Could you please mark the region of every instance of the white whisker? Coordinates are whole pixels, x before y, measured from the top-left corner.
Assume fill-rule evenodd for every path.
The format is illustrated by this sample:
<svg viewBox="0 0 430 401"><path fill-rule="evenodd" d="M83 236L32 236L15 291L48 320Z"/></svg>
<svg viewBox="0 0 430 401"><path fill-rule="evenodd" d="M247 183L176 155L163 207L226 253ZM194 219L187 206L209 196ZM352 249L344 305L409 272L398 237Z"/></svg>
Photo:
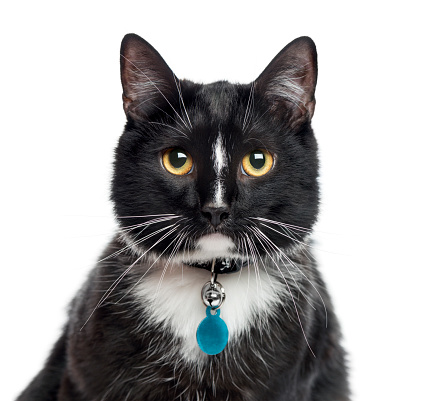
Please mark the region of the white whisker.
<svg viewBox="0 0 430 401"><path fill-rule="evenodd" d="M160 290L161 286L163 280L168 267L172 259L176 254L178 249L182 242L184 237L186 234L179 232L172 243L176 241L178 241L177 242L170 255L166 263L162 273L157 287L155 293L155 298L157 298ZM181 231L185 230L185 228L182 230ZM181 234L180 236L178 235Z"/></svg>
<svg viewBox="0 0 430 401"><path fill-rule="evenodd" d="M313 231L312 230L307 228L289 224L272 220L264 218L258 217L251 217L251 219L256 220L262 221L267 223L271 223L279 226L286 227L290 229L296 230L300 232L310 233Z"/></svg>
<svg viewBox="0 0 430 401"><path fill-rule="evenodd" d="M168 124L158 122L150 121L149 124L153 125L157 125L162 126L166 128L171 129L179 133L181 137L189 138L188 135L183 132L177 128L172 126Z"/></svg>
<svg viewBox="0 0 430 401"><path fill-rule="evenodd" d="M118 277L106 291L87 319L83 325L80 330L82 330L96 311L112 293L121 281L136 264L139 261L153 248L159 243L163 240L169 235L177 229L177 225L172 225L159 230L146 237L152 237L156 233L161 232L170 227L173 227L169 232L165 234L159 239L150 247L143 252L122 274Z"/></svg>
<svg viewBox="0 0 430 401"><path fill-rule="evenodd" d="M147 74L146 74L133 62L123 55L121 53L121 57L122 57L128 62L139 72L146 78L149 82L143 85L147 85L151 84L158 91L168 104L177 116L185 126L189 129L188 125L185 122L179 114L166 97L156 84L149 78ZM139 87L141 87L142 83L139 83Z"/></svg>
<svg viewBox="0 0 430 401"><path fill-rule="evenodd" d="M249 245L250 247L250 251L253 253L253 257L255 257L255 259L257 255L261 262L261 264L269 280L270 285L274 291L274 293L277 293L268 270L259 252L255 243L252 238L245 234ZM278 293L278 298L280 302L280 304L289 320L293 320L292 319L289 313L286 309L279 294ZM259 271L257 262L255 262L255 266L256 274L261 279L259 275ZM249 227L247 229L251 231Z"/></svg>
<svg viewBox="0 0 430 401"><path fill-rule="evenodd" d="M248 125L251 118L252 113L254 105L254 98L255 86L255 82L254 80L251 84L250 92L247 105L245 112L244 119L242 127L242 131L246 131L247 125Z"/></svg>
<svg viewBox="0 0 430 401"><path fill-rule="evenodd" d="M269 257L275 265L280 273L287 287L287 289L291 297L298 321L306 342L313 356L316 357L310 345L305 332L303 324L301 320L296 301L292 292L291 287L274 259L271 254L264 245L262 239L267 238L257 227L249 227L254 233L256 238L259 242Z"/></svg>
<svg viewBox="0 0 430 401"><path fill-rule="evenodd" d="M163 231L164 231L174 226L176 224L172 224L172 225L167 226L149 234L142 238L136 241L132 241L124 247L117 251L113 253L98 261L98 263L102 262L113 257L117 256L126 250L132 249L132 248L141 243Z"/></svg>
<svg viewBox="0 0 430 401"><path fill-rule="evenodd" d="M308 297L301 289L301 287L290 270L288 265L284 261L282 258L283 256L287 260L289 264L297 269L303 275L301 269L286 255L284 253L280 248L257 227L255 227L262 239L264 239L266 243L272 250L276 252L280 260L283 264L289 274L295 285L295 286L303 296L310 306L315 310L315 308L310 302ZM279 267L276 263L275 261L276 266Z"/></svg>
<svg viewBox="0 0 430 401"><path fill-rule="evenodd" d="M165 248L160 254L152 263L145 272L139 279L139 280L132 285L128 292L124 294L122 298L117 302L119 302L126 296L133 291L133 290L145 277L152 268L161 258L174 242L177 241L177 236L186 228L183 228L178 234ZM173 249L172 253L169 258L170 259L174 253L175 249Z"/></svg>
<svg viewBox="0 0 430 401"><path fill-rule="evenodd" d="M186 108L182 94L181 86L180 85L180 81L175 77L177 76L173 76L175 81L176 86L179 94L180 100L187 118L189 124L188 128L189 126L190 131L193 129L192 124L187 111Z"/></svg>

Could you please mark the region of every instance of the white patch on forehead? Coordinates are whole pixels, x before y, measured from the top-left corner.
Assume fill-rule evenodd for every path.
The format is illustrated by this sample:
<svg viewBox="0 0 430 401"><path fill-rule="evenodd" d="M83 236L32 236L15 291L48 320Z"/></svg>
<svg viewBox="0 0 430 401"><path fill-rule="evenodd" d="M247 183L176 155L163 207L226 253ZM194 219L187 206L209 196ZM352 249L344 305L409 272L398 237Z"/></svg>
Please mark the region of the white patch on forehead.
<svg viewBox="0 0 430 401"><path fill-rule="evenodd" d="M221 207L224 202L224 194L225 190L222 178L221 178L224 171L227 167L227 157L226 150L223 143L223 139L221 133L219 132L217 139L213 146L212 151L212 158L214 165L214 169L217 177L215 181L213 190L214 196L214 207Z"/></svg>
<svg viewBox="0 0 430 401"><path fill-rule="evenodd" d="M223 169L227 167L227 162L226 151L224 146L222 137L221 133L219 133L216 141L213 146L213 153L212 158L214 162L214 168L218 178L221 174Z"/></svg>
<svg viewBox="0 0 430 401"><path fill-rule="evenodd" d="M223 184L221 179L217 179L215 183L214 198L214 207L219 207L223 206L224 202L223 203L224 197L224 189Z"/></svg>

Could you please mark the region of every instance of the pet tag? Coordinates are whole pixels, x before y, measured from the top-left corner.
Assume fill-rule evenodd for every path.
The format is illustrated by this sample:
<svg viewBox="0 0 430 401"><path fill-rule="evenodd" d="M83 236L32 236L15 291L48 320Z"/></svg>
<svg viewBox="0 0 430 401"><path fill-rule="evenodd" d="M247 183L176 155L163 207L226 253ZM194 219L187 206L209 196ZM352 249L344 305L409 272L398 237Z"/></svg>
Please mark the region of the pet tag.
<svg viewBox="0 0 430 401"><path fill-rule="evenodd" d="M198 327L196 335L198 344L202 351L209 355L215 355L220 353L224 349L227 344L229 335L227 325L220 317L220 309L213 310L210 305L206 309L206 313L207 317L202 321ZM214 316L212 313L214 311Z"/></svg>

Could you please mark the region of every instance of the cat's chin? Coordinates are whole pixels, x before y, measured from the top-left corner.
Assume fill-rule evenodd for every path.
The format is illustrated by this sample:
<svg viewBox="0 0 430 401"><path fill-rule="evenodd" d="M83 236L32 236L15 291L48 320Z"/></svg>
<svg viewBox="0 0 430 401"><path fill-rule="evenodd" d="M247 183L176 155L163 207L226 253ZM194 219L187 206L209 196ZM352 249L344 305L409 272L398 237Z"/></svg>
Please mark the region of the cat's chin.
<svg viewBox="0 0 430 401"><path fill-rule="evenodd" d="M196 240L195 245L195 250L190 255L190 261L195 262L204 262L211 261L218 258L231 258L235 256L234 253L236 247L234 243L231 238L225 235L218 233L213 233L211 234L205 235Z"/></svg>
<svg viewBox="0 0 430 401"><path fill-rule="evenodd" d="M182 261L184 263L190 266L203 269L210 270L214 261L215 261L215 265L214 269L216 273L231 273L238 272L243 266L247 265L247 261L243 261L240 255L235 252L236 246L230 237L219 233L214 233L205 235L198 239L195 244L195 248L194 252L187 253Z"/></svg>
<svg viewBox="0 0 430 401"><path fill-rule="evenodd" d="M205 235L200 238L196 241L196 250L206 255L210 258L227 256L235 249L235 245L231 238L227 236L220 233L212 233L214 234Z"/></svg>

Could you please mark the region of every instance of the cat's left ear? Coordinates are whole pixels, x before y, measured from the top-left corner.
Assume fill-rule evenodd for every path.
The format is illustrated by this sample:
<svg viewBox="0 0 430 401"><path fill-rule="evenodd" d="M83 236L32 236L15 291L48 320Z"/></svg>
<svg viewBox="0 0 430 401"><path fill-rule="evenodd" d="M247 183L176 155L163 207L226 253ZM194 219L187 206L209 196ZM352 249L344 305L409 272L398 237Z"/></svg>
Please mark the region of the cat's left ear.
<svg viewBox="0 0 430 401"><path fill-rule="evenodd" d="M260 92L270 103L272 112L279 117L288 116L291 124L296 125L311 119L314 113L315 103L315 90L317 79L317 54L314 42L308 37L299 37L282 49L278 54L271 62L256 80L256 91Z"/></svg>

